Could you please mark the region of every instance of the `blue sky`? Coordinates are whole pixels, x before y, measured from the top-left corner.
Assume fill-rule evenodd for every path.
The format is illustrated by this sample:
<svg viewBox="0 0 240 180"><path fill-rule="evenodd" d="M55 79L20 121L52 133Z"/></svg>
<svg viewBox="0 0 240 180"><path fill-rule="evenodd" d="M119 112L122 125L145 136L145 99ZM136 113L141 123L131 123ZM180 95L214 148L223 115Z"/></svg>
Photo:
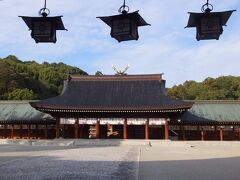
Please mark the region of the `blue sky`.
<svg viewBox="0 0 240 180"><path fill-rule="evenodd" d="M200 12L201 7L206 1L200 0L126 0L127 5L129 5L131 11L140 10L139 12L151 26L139 27L139 33L140 37L138 41L132 41L119 43L110 37L110 28L96 17L101 16L118 14L117 10L122 4L124 0L47 0L48 7L51 11L51 16L63 15L63 21L68 31L58 31L57 36L58 40L56 44L35 44L34 40L30 37L30 32L24 22L17 16L21 15L38 16L38 10L43 7L44 0L4 0L0 2L0 57L2 58L12 54L25 61L34 60L40 63L45 61L50 62L61 62L81 68L90 74L93 74L99 70L106 74L115 74L111 66L114 64L118 69L122 69L129 64L130 68L127 74L163 73L168 87L182 83L187 80L201 81L208 77L216 77L226 75L240 76L240 0L209 0L214 7L214 11L223 11L236 9L229 21L227 27L224 27L224 32L219 41L214 40L208 41L196 41L195 36L196 30L192 28L184 29L187 23L189 15L186 12Z"/></svg>

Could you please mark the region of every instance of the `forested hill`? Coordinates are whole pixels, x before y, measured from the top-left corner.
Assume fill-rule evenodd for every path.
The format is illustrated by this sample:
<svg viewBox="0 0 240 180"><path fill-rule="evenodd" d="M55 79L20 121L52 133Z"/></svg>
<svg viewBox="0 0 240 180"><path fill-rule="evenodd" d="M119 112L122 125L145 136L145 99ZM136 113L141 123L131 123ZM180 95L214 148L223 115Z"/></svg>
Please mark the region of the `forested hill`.
<svg viewBox="0 0 240 180"><path fill-rule="evenodd" d="M172 97L179 99L196 100L240 100L240 77L228 76L222 76L224 77L219 77L215 79L213 78L208 78L203 81L204 82L186 81L186 82L182 84L168 89L168 94Z"/></svg>
<svg viewBox="0 0 240 180"><path fill-rule="evenodd" d="M67 78L69 74L88 74L79 68L70 66L63 63L52 63L52 64L45 62L42 65L34 61L27 61L23 62L16 57L11 55L6 58L2 59L0 57L0 100L12 100L35 99L43 99L54 96L58 95L61 91L63 86L63 80Z"/></svg>
<svg viewBox="0 0 240 180"><path fill-rule="evenodd" d="M69 74L87 74L87 73L78 68L67 65L63 63L52 63L52 64L45 62L41 64L34 61L27 61L23 62L16 57L11 55L6 58L2 59L0 57L0 100L22 100L39 99L43 99L51 97L58 95L61 91L63 86L63 81L67 78ZM187 81L182 84L168 89L168 93L171 97L179 99L196 100L240 100L240 77L229 76L225 76L214 79L215 78L206 78L203 82Z"/></svg>

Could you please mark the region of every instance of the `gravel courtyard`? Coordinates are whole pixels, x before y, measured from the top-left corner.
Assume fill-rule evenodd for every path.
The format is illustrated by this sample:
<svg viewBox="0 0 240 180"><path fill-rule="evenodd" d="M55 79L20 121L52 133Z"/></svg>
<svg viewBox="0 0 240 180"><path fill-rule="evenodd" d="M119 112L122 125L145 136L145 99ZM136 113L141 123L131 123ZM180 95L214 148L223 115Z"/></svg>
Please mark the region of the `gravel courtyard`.
<svg viewBox="0 0 240 180"><path fill-rule="evenodd" d="M181 180L203 179L234 180L238 180L240 176L240 146L214 146L196 143L192 146L151 146L128 146L96 147L75 147L71 146L65 147L43 146L0 145L0 180L8 180L49 179L59 179L108 180L112 179L127 180L170 180L174 179Z"/></svg>

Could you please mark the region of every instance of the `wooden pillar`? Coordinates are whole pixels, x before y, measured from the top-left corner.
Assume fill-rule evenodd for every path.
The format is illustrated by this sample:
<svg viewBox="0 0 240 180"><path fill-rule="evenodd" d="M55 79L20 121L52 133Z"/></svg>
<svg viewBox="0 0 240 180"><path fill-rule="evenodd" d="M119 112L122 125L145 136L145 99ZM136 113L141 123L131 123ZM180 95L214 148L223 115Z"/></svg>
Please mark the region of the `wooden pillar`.
<svg viewBox="0 0 240 180"><path fill-rule="evenodd" d="M127 138L127 118L124 119L123 130L123 139L126 140Z"/></svg>
<svg viewBox="0 0 240 180"><path fill-rule="evenodd" d="M100 137L100 121L98 119L95 126L96 130L96 139L99 139Z"/></svg>
<svg viewBox="0 0 240 180"><path fill-rule="evenodd" d="M4 138L7 138L7 126L8 125L4 124Z"/></svg>
<svg viewBox="0 0 240 180"><path fill-rule="evenodd" d="M27 130L28 135L28 139L30 139L30 125L29 124L27 125L28 131Z"/></svg>
<svg viewBox="0 0 240 180"><path fill-rule="evenodd" d="M37 140L39 137L39 128L37 123L35 126L35 136Z"/></svg>
<svg viewBox="0 0 240 180"><path fill-rule="evenodd" d="M182 125L179 125L179 129L178 140L182 140Z"/></svg>
<svg viewBox="0 0 240 180"><path fill-rule="evenodd" d="M79 138L83 138L83 125L81 124L79 124Z"/></svg>
<svg viewBox="0 0 240 180"><path fill-rule="evenodd" d="M14 137L14 125L12 123L11 128L11 139L15 138Z"/></svg>
<svg viewBox="0 0 240 180"><path fill-rule="evenodd" d="M77 118L75 121L75 126L74 124L75 128L74 127L75 130L75 139L78 139L79 137L79 121Z"/></svg>
<svg viewBox="0 0 240 180"><path fill-rule="evenodd" d="M60 138L60 118L58 117L56 117L56 137L55 135L56 138Z"/></svg>
<svg viewBox="0 0 240 180"><path fill-rule="evenodd" d="M217 126L215 124L214 129L214 140L218 140L217 135Z"/></svg>
<svg viewBox="0 0 240 180"><path fill-rule="evenodd" d="M240 128L238 128L238 140L240 140Z"/></svg>
<svg viewBox="0 0 240 180"><path fill-rule="evenodd" d="M60 131L61 135L60 135L64 140L65 136L65 124L60 124L59 127L60 127Z"/></svg>
<svg viewBox="0 0 240 180"><path fill-rule="evenodd" d="M149 138L149 120L148 118L145 122L145 139L148 140Z"/></svg>
<svg viewBox="0 0 240 180"><path fill-rule="evenodd" d="M165 127L164 125L165 129L164 127L165 131L165 140L168 140L169 138L169 125L167 120L165 120Z"/></svg>
<svg viewBox="0 0 240 180"><path fill-rule="evenodd" d="M47 139L48 139L48 128L47 130L48 127L46 123L45 125L44 134L44 138Z"/></svg>
<svg viewBox="0 0 240 180"><path fill-rule="evenodd" d="M180 125L180 136L179 140L186 140L184 126L182 125Z"/></svg>
<svg viewBox="0 0 240 180"><path fill-rule="evenodd" d="M197 125L197 135L196 139L199 140L201 139L201 134L200 127L201 126Z"/></svg>
<svg viewBox="0 0 240 180"><path fill-rule="evenodd" d="M201 129L201 141L204 141L204 131L202 126Z"/></svg>
<svg viewBox="0 0 240 180"><path fill-rule="evenodd" d="M19 131L21 132L19 132L21 140L23 136L22 135L22 123L20 126L20 130Z"/></svg>
<svg viewBox="0 0 240 180"><path fill-rule="evenodd" d="M236 140L235 135L235 126L233 124L232 129L232 140Z"/></svg>
<svg viewBox="0 0 240 180"><path fill-rule="evenodd" d="M220 141L223 141L223 127L220 127Z"/></svg>

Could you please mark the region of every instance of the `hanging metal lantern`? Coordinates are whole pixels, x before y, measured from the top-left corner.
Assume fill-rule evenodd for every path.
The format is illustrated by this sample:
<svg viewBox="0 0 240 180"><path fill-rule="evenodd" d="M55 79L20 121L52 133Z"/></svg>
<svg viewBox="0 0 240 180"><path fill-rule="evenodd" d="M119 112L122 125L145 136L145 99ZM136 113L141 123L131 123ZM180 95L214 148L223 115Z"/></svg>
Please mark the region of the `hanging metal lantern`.
<svg viewBox="0 0 240 180"><path fill-rule="evenodd" d="M196 38L198 41L201 40L205 40L214 39L218 40L223 31L223 27L221 26L226 26L226 24L231 15L235 10L220 12L211 12L213 9L213 7L210 3L209 5L209 0L207 0L207 3L202 6L202 13L195 13L189 12L190 16L188 21L188 25L184 28L195 27L196 27L197 32L196 34Z"/></svg>
<svg viewBox="0 0 240 180"><path fill-rule="evenodd" d="M44 8L40 9L39 14L42 17L36 17L18 16L22 18L27 25L30 31L31 29L32 33L31 31L31 36L35 41L37 43L56 43L57 40L56 35L56 31L59 30L66 30L63 23L61 17L63 16L48 17L49 13L50 15L50 11L47 7L46 9L46 0L45 1L45 3Z"/></svg>
<svg viewBox="0 0 240 180"><path fill-rule="evenodd" d="M119 8L119 15L110 16L98 17L96 18L99 18L104 22L111 27L111 37L119 41L117 42L132 40L138 40L139 37L138 32L138 27L141 26L151 25L147 23L146 22L140 15L137 11L131 13L127 13L129 12L129 7L125 5L125 0L124 0L124 4Z"/></svg>

